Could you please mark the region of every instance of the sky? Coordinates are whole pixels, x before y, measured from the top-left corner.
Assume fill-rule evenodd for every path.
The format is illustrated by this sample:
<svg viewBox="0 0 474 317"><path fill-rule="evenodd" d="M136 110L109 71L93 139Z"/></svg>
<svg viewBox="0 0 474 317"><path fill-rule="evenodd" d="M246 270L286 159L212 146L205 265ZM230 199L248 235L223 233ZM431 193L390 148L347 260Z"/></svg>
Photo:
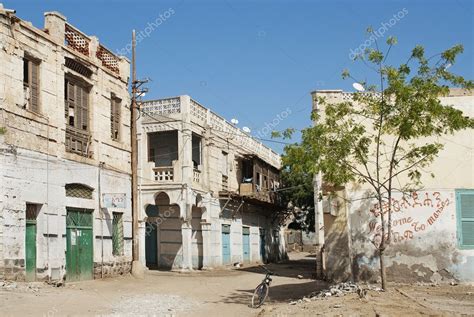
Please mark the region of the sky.
<svg viewBox="0 0 474 317"><path fill-rule="evenodd" d="M299 1L284 0L234 1L229 0L199 1L195 0L151 1L98 0L94 1L28 0L0 0L6 8L17 10L17 16L42 29L44 22L43 12L58 11L67 17L67 21L88 35L95 35L110 50L130 57L131 32L134 28L137 33L137 73L139 78L149 77L147 100L186 94L227 119L237 118L239 127L249 126L253 135L266 140L271 138L270 131L291 128L301 129L310 125L311 91L322 89L340 89L353 92L352 80L342 80L342 70L347 68L358 81L374 82L374 72L363 64L351 60L351 53L366 44L373 48L374 43L366 42L368 25L378 31L378 42L381 46L389 36L396 36L399 44L391 50L388 62L397 65L406 60L415 44L424 45L428 57L457 44L464 44L464 52L450 70L469 79L474 79L474 0L426 1ZM276 142L263 141L281 154L284 145Z"/></svg>

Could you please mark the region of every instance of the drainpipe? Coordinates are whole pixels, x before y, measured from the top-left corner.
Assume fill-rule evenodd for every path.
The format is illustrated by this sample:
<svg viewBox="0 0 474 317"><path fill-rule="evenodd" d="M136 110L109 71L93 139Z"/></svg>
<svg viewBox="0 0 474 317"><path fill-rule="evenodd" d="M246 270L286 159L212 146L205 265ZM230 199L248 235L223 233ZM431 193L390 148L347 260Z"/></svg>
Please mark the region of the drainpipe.
<svg viewBox="0 0 474 317"><path fill-rule="evenodd" d="M102 201L101 192L101 170L105 163L103 162L99 162L98 171L98 189L99 209L100 216L101 222L100 220L101 226L101 277L103 280L104 274L103 268L104 264L104 245L103 224L103 220L104 216L102 208L102 204L101 199Z"/></svg>

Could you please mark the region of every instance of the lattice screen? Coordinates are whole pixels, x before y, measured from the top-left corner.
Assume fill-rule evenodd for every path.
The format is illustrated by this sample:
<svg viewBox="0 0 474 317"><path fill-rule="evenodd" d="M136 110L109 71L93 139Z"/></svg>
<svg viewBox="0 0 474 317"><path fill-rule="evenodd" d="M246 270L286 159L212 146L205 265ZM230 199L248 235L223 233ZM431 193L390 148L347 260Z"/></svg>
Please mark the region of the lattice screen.
<svg viewBox="0 0 474 317"><path fill-rule="evenodd" d="M93 191L94 190L84 185L75 183L71 183L73 184L66 184L65 188L66 190L66 196L69 197L74 197L88 199L93 199L92 195Z"/></svg>

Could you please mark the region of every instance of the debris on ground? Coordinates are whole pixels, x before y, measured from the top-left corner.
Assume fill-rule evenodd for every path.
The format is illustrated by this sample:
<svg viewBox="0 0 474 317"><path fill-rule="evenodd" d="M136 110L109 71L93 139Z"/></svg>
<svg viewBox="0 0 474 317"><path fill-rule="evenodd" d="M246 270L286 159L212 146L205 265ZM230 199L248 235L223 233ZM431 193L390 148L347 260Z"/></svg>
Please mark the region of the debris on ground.
<svg viewBox="0 0 474 317"><path fill-rule="evenodd" d="M40 289L44 284L45 283L39 282L31 282L29 283L25 282L5 281L1 281L0 284L0 289L12 291L13 290L21 292L38 292Z"/></svg>
<svg viewBox="0 0 474 317"><path fill-rule="evenodd" d="M305 302L332 297L340 297L352 293L357 293L360 298L366 298L368 290L379 292L383 290L379 287L368 285L362 287L357 284L350 282L344 282L346 283L341 283L330 286L329 289L325 289L317 292L313 292L299 300L290 302L290 305L295 305L300 303Z"/></svg>

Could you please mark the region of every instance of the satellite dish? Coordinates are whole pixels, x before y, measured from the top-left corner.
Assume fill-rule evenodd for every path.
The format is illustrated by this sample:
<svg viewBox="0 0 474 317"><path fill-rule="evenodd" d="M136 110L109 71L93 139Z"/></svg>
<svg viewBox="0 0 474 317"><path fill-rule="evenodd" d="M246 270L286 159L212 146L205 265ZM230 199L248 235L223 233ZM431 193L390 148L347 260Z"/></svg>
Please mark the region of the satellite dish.
<svg viewBox="0 0 474 317"><path fill-rule="evenodd" d="M356 82L352 84L353 88L358 91L361 92L365 91L365 89L362 84L361 84L357 82Z"/></svg>
<svg viewBox="0 0 474 317"><path fill-rule="evenodd" d="M232 124L236 125L240 122L235 118L232 118L231 121Z"/></svg>
<svg viewBox="0 0 474 317"><path fill-rule="evenodd" d="M245 126L245 127L242 128L243 131L247 133L250 133L251 132L250 128L249 128Z"/></svg>

